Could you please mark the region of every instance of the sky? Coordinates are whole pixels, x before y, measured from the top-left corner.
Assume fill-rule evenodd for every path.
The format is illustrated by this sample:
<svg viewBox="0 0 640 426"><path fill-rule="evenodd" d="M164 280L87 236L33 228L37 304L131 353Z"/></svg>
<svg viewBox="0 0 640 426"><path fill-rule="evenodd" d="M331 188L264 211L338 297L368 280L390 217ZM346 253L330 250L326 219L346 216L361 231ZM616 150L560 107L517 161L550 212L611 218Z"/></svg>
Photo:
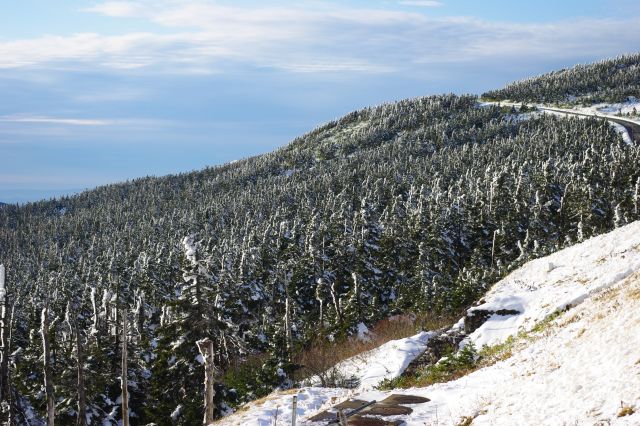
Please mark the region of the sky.
<svg viewBox="0 0 640 426"><path fill-rule="evenodd" d="M51 197L138 177L189 171L271 151L321 124L359 108L400 99L442 93L480 93L518 79L561 68L640 50L640 3L636 0L342 0L283 1L165 0L108 1L76 0L22 0L3 3L0 19L0 202L21 202Z"/></svg>

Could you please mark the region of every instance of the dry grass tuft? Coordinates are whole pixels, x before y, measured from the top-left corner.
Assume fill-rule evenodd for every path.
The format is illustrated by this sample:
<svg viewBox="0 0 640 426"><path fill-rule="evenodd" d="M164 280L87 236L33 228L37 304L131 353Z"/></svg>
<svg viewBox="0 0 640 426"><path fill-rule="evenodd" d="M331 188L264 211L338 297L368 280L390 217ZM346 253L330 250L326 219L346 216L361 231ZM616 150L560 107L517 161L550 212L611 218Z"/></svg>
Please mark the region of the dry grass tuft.
<svg viewBox="0 0 640 426"><path fill-rule="evenodd" d="M473 422L473 417L467 416L463 417L462 417L456 426L471 426Z"/></svg>
<svg viewBox="0 0 640 426"><path fill-rule="evenodd" d="M629 416L635 413L635 408L631 406L622 406L617 415L617 417L622 417Z"/></svg>
<svg viewBox="0 0 640 426"><path fill-rule="evenodd" d="M636 287L637 288L630 289L627 294L628 297L632 299L639 300L640 300L640 288Z"/></svg>
<svg viewBox="0 0 640 426"><path fill-rule="evenodd" d="M399 315L378 321L374 326L370 327L371 337L368 341L363 341L353 336L334 342L329 342L320 336L308 346L295 356L294 362L302 367L296 374L295 380L300 381L315 376L319 377L323 386L332 386L339 385L340 381L347 378L339 377L340 373L331 368L341 361L364 353L392 340L402 339L413 335L422 330L433 330L452 325L459 315L449 315L445 316L424 314L420 316L407 314Z"/></svg>

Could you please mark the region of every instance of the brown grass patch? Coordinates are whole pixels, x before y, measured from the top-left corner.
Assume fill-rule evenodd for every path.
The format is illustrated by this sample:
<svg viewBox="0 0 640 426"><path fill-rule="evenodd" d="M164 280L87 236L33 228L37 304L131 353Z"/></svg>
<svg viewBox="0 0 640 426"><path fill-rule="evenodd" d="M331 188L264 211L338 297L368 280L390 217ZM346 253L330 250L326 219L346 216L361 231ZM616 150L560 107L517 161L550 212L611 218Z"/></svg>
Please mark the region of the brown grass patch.
<svg viewBox="0 0 640 426"><path fill-rule="evenodd" d="M627 296L632 299L639 300L640 300L640 288L636 287L636 288L631 289L627 292Z"/></svg>
<svg viewBox="0 0 640 426"><path fill-rule="evenodd" d="M392 340L402 339L416 334L422 330L435 330L453 324L460 315L448 315L444 316L432 314L418 316L409 314L395 316L381 320L368 329L371 333L369 341L363 341L353 336L341 339L335 342L329 342L320 336L296 355L293 361L297 364L302 366L300 370L296 372L295 380L300 381L315 376L319 377L323 386L331 387L336 385L345 378L339 376L339 372L333 371L332 367L344 360L364 353Z"/></svg>
<svg viewBox="0 0 640 426"><path fill-rule="evenodd" d="M617 415L617 417L623 417L631 415L635 413L635 408L631 406L622 406Z"/></svg>
<svg viewBox="0 0 640 426"><path fill-rule="evenodd" d="M458 422L456 426L468 426L472 425L473 421L473 417L469 416L464 416L466 417L461 418L459 422Z"/></svg>

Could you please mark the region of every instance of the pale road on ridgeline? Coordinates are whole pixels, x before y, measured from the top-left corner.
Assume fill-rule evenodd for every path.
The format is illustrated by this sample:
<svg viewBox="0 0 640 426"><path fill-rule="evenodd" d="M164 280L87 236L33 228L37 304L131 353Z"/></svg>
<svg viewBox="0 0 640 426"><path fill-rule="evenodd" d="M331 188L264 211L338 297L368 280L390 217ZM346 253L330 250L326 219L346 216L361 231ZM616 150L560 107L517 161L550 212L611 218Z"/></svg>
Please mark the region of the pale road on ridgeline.
<svg viewBox="0 0 640 426"><path fill-rule="evenodd" d="M545 112L545 111L570 115L590 117L599 117L623 126L627 131L631 139L636 143L640 144L640 122L624 118L601 113L593 113L543 106L534 104L518 103L503 101L497 102L484 102L487 104L491 104L518 107L524 105L531 108L534 108L540 111Z"/></svg>

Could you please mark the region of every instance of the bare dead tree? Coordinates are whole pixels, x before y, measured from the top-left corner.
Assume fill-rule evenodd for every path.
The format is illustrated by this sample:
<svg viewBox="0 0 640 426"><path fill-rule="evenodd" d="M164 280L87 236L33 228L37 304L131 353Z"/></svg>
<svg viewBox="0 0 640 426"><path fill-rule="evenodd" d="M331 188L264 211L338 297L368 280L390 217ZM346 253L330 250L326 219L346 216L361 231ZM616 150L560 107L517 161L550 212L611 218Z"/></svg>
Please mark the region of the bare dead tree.
<svg viewBox="0 0 640 426"><path fill-rule="evenodd" d="M121 373L122 407L122 426L129 426L128 389L127 384L128 378L128 361L127 338L127 313L124 308L122 311L122 334L121 338L122 350Z"/></svg>
<svg viewBox="0 0 640 426"><path fill-rule="evenodd" d="M76 344L77 366L78 407L77 426L86 426L86 402L84 374L84 349L81 334L76 320L75 322L75 334Z"/></svg>
<svg viewBox="0 0 640 426"><path fill-rule="evenodd" d="M43 367L45 392L47 407L47 426L54 426L55 416L55 406L54 391L52 379L52 375L50 361L49 318L49 312L48 301L42 311L41 320L41 335L43 346Z"/></svg>
<svg viewBox="0 0 640 426"><path fill-rule="evenodd" d="M0 343L1 347L0 360L0 403L2 403L3 415L4 419L8 424L12 424L13 419L12 412L11 389L9 374L10 340L11 328L11 321L8 314L9 309L8 294L6 287L5 276L5 269L4 265L0 265Z"/></svg>
<svg viewBox="0 0 640 426"><path fill-rule="evenodd" d="M215 405L214 400L215 393L214 384L214 373L215 369L214 364L214 344L212 340L208 338L206 338L196 342L199 350L204 359L205 375L205 393L204 406L205 410L203 424L204 426L211 424L214 420Z"/></svg>

